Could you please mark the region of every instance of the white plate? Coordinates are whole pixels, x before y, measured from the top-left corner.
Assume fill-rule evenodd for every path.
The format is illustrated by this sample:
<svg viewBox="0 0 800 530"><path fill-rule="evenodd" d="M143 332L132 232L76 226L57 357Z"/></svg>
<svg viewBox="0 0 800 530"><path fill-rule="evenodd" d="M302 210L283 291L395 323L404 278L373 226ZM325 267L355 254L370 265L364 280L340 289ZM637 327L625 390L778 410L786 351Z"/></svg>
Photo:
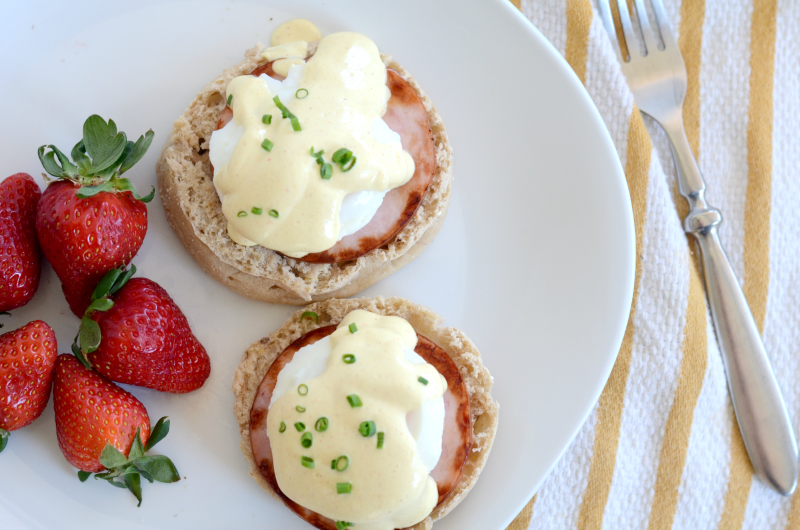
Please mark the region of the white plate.
<svg viewBox="0 0 800 530"><path fill-rule="evenodd" d="M3 102L1 177L17 172L42 173L35 149L49 142L68 152L80 137L83 120L93 112L112 119L132 138L152 128L157 136L149 153L130 174L142 193L155 183L154 163L172 124L198 91L256 42L266 43L277 24L294 17L311 18L326 33L348 29L366 34L412 72L432 98L444 118L455 152L455 184L448 219L432 246L415 261L362 295L403 296L433 308L475 341L496 381L493 394L501 406L500 425L492 454L477 486L455 511L436 525L436 529L503 529L531 497L581 425L607 379L621 341L632 295L635 238L628 192L617 155L597 111L569 67L543 37L505 0L466 3L419 0L387 3L353 0L332 2L276 0L253 3L239 1L167 2L8 4L0 24L0 98ZM281 324L297 308L254 302L238 296L202 273L172 233L157 198L149 207L149 234L134 261L142 274L160 283L180 305L212 359L212 375L200 391L180 397L132 387L154 420L165 414L172 418L172 433L157 449L173 458L184 479L174 485L144 484L144 505L137 509L132 495L94 480L81 485L57 447L52 406L32 426L12 434L8 448L0 457L0 517L4 528L308 528L304 523L266 494L250 479L232 412L231 378L244 348ZM29 305L13 313L5 331L41 317L57 331L60 352L67 352L79 322L68 310L54 272L45 265L39 292Z"/></svg>

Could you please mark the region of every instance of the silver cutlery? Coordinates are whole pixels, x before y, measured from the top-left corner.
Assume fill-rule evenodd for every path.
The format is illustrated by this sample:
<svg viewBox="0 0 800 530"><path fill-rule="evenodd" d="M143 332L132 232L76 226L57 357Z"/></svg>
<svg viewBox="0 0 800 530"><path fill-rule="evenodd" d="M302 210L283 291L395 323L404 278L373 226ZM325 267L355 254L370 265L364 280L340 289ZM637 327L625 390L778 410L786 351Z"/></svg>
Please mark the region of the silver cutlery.
<svg viewBox="0 0 800 530"><path fill-rule="evenodd" d="M664 48L660 50L643 1L633 0L646 54L640 54L640 46L632 24L626 0L617 0L621 27L628 50L627 57L622 57L608 0L598 0L601 17L639 109L657 122L667 134L676 166L679 192L689 203L690 211L684 221L684 230L694 236L700 249L702 268L713 321L722 356L734 409L747 451L756 473L768 485L783 495L791 495L795 490L798 479L798 448L786 407L748 304L720 242L717 227L723 221L720 211L708 205L704 197L706 186L685 134L682 116L682 109L687 87L687 76L684 61L670 28L668 17L661 0L652 0L656 28L660 33Z"/></svg>

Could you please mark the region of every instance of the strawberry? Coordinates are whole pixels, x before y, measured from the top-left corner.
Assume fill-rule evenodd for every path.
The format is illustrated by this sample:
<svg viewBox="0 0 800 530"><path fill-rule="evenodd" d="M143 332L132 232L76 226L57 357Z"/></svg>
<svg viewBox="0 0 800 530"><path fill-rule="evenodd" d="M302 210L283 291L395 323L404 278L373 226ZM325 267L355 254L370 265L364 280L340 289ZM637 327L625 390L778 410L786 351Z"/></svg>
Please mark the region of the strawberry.
<svg viewBox="0 0 800 530"><path fill-rule="evenodd" d="M57 344L54 332L46 323L37 320L29 323L19 329L0 335L0 453L5 447L8 440L8 432L27 426L41 415L49 400L57 350Z"/></svg>
<svg viewBox="0 0 800 530"><path fill-rule="evenodd" d="M78 337L81 346L73 345L76 356L85 355L88 364L113 381L174 393L184 393L194 391L202 386L210 374L210 359L204 348L193 334L185 316L163 288L154 281L144 278L130 278L136 270L133 266L129 271L116 269L109 272L93 294L93 301L83 318Z"/></svg>
<svg viewBox="0 0 800 530"><path fill-rule="evenodd" d="M116 124L111 119L106 123L100 116L92 115L86 121L83 128L83 138L71 151L73 163L54 145L42 145L37 152L46 171L60 180L48 185L40 200L36 220L36 228L42 249L62 283L62 289L72 311L78 316L82 316L90 302L91 294L95 286L108 270L129 263L141 247L147 228L147 211L144 204L153 198L155 189L146 197L139 197L128 179L119 177L144 156L153 138L153 132L149 131L135 142L128 141L124 132L117 132Z"/></svg>
<svg viewBox="0 0 800 530"><path fill-rule="evenodd" d="M18 173L7 178L0 183L0 312L15 309L28 303L38 289L40 274L40 248L36 237L35 222L37 206L41 193L38 185L27 173Z"/></svg>
<svg viewBox="0 0 800 530"><path fill-rule="evenodd" d="M63 354L57 357L55 365L54 404L57 436L59 445L68 462L82 471L77 474L83 483L94 471L96 479L103 479L119 487L127 487L137 498L141 506L141 476L150 481L176 482L180 477L173 463L165 456L148 456L144 454L169 433L169 419L161 418L151 432L149 418L144 406L139 400L98 373L84 367L74 356Z"/></svg>

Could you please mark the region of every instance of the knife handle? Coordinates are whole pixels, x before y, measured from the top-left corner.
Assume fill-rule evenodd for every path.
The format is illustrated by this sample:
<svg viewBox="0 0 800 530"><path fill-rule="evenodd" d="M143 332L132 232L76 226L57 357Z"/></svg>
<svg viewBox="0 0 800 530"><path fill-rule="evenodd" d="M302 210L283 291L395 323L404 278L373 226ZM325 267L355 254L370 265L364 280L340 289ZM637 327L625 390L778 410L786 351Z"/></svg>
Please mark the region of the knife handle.
<svg viewBox="0 0 800 530"><path fill-rule="evenodd" d="M798 448L788 413L759 332L742 290L719 239L717 226L723 221L720 211L707 205L704 198L705 184L680 122L680 128L665 127L672 148L678 174L679 190L689 203L690 211L684 222L684 229L696 238L700 250L703 273L713 322L722 356L734 409L746 448L756 474L768 485L783 495L794 493L798 479Z"/></svg>

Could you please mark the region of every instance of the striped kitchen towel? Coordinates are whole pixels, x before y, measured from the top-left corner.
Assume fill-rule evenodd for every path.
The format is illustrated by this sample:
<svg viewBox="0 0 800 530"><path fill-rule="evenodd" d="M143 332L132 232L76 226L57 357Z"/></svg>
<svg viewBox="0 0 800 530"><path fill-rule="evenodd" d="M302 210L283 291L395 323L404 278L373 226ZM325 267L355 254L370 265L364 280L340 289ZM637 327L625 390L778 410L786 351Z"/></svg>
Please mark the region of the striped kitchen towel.
<svg viewBox="0 0 800 530"><path fill-rule="evenodd" d="M507 529L785 529L800 529L800 493L784 499L754 477L734 416L693 245L680 227L688 206L676 191L674 166L665 136L653 122L639 114L598 15L597 6L591 0L521 0L520 9L568 61L598 107L621 158L630 191L636 228L637 259L633 305L617 362L602 395L581 430L536 495ZM800 139L800 0L664 0L686 64L689 82L684 114L687 133L708 185L707 200L723 212L721 239L750 304L787 403L796 433L800 436Z"/></svg>

